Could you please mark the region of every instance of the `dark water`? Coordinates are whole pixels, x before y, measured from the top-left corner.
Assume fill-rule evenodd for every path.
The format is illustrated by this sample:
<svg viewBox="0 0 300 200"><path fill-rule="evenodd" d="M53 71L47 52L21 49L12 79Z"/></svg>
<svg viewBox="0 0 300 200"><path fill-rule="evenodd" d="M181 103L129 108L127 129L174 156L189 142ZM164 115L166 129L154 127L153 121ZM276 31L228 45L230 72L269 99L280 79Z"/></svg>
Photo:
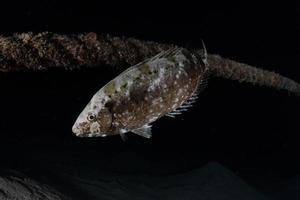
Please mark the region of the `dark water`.
<svg viewBox="0 0 300 200"><path fill-rule="evenodd" d="M24 177L36 181L35 185L45 185L57 192L73 199L266 199L297 199L300 195L299 132L299 99L287 93L216 78L211 78L194 107L175 119L164 117L153 124L153 138L148 140L129 133L127 142L123 142L120 137L94 138L76 138L71 131L74 120L95 92L120 72L107 67L102 69L92 69L77 71L61 71L8 73L0 75L1 106L0 127L1 172L2 176ZM6 9L0 14L10 19L3 24L3 32L52 30L66 33L70 32L93 31L106 32L117 35L125 35L162 42L168 42L196 48L201 46L200 38L204 39L209 52L216 53L243 62L279 72L299 82L300 78L299 63L299 7L276 5L271 9L266 5L220 5L216 7L209 5L203 5L206 9L190 6L167 10L159 9L153 17L153 10L131 12L129 4L127 9L109 11L98 5L90 4L79 5L79 3L66 4L45 1L40 4L29 3L17 6L14 11ZM3 186L8 186L1 180L0 197L9 198L1 195ZM35 192L28 186L28 191Z"/></svg>

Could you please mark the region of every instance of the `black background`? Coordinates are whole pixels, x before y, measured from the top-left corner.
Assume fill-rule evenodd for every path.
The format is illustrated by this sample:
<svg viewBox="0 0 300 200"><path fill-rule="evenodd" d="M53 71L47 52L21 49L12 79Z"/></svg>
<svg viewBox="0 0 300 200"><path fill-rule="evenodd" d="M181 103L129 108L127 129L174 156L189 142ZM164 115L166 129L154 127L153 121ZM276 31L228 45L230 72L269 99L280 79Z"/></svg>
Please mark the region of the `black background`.
<svg viewBox="0 0 300 200"><path fill-rule="evenodd" d="M120 72L90 69L70 72L56 71L0 74L1 107L0 122L0 144L3 160L2 166L13 168L22 168L46 165L48 157L55 161L57 157L61 157L69 163L86 162L88 166L91 160L97 160L110 170L121 170L124 166L136 170L134 157L122 157L122 153L133 154L153 164L140 171L148 173L173 173L198 168L210 161L217 161L228 168L247 181L259 185L284 180L300 174L299 154L300 150L299 143L299 98L285 92L217 78L211 78L207 86L192 109L175 119L164 117L153 124L153 138L149 140L130 134L128 141L124 143L118 136L105 138L76 138L71 131L74 121L95 92ZM300 67L299 63L300 53L300 6L295 4L285 5L278 3L238 3L200 2L196 5L185 2L175 2L162 5L162 2L144 2L127 4L115 2L108 5L103 2L81 2L40 1L36 2L20 2L0 3L1 34L8 35L14 32L36 32L47 31L66 33L96 32L180 45L199 49L203 38L209 53L213 53L279 73L300 82ZM109 159L119 156L123 158L119 162L110 165Z"/></svg>

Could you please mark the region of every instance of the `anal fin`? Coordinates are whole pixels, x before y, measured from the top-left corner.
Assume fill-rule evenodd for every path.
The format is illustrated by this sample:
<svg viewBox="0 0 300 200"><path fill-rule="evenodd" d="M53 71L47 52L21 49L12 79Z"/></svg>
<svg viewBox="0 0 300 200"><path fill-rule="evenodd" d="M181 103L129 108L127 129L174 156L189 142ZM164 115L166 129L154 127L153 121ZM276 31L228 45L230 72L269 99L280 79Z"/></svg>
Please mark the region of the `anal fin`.
<svg viewBox="0 0 300 200"><path fill-rule="evenodd" d="M175 115L179 115L188 110L188 108L192 107L193 105L194 102L195 104L197 97L198 99L197 93L194 93L194 94L177 108L169 113L164 116L166 116L174 118L177 116Z"/></svg>

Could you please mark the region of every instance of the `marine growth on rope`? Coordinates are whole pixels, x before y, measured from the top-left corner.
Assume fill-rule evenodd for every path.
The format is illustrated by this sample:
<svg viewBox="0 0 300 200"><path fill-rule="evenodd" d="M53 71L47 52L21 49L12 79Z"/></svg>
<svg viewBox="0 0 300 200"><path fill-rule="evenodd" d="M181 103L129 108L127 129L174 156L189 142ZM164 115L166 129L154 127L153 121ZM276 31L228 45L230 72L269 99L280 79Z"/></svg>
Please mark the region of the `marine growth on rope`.
<svg viewBox="0 0 300 200"><path fill-rule="evenodd" d="M151 123L165 115L173 117L179 114L187 109L195 99L197 95L197 91L201 88L208 71L206 61L207 55L205 49L203 53L191 52L183 48L174 48L164 51L153 57L131 67L109 82L96 93L78 117L72 129L75 134L80 137L91 137L115 135L119 134L124 138L124 133L131 132L147 138L151 138Z"/></svg>

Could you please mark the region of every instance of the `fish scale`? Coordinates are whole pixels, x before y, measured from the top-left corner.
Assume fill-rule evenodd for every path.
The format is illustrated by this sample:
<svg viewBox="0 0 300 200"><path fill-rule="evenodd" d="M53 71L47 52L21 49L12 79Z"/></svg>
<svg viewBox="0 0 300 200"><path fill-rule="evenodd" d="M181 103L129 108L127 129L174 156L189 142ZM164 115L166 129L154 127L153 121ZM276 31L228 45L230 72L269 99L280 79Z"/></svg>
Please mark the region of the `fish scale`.
<svg viewBox="0 0 300 200"><path fill-rule="evenodd" d="M189 51L183 48L176 47L162 52L151 58L137 64L126 70L99 90L81 113L73 126L73 131L77 136L84 137L91 137L115 135L119 134L124 138L124 133L131 132L147 138L151 138L151 123L163 116L174 116L185 110L190 104L184 104L189 98L193 98L199 89L207 71L206 58L206 50L203 55L198 53ZM180 108L181 104L184 107Z"/></svg>

